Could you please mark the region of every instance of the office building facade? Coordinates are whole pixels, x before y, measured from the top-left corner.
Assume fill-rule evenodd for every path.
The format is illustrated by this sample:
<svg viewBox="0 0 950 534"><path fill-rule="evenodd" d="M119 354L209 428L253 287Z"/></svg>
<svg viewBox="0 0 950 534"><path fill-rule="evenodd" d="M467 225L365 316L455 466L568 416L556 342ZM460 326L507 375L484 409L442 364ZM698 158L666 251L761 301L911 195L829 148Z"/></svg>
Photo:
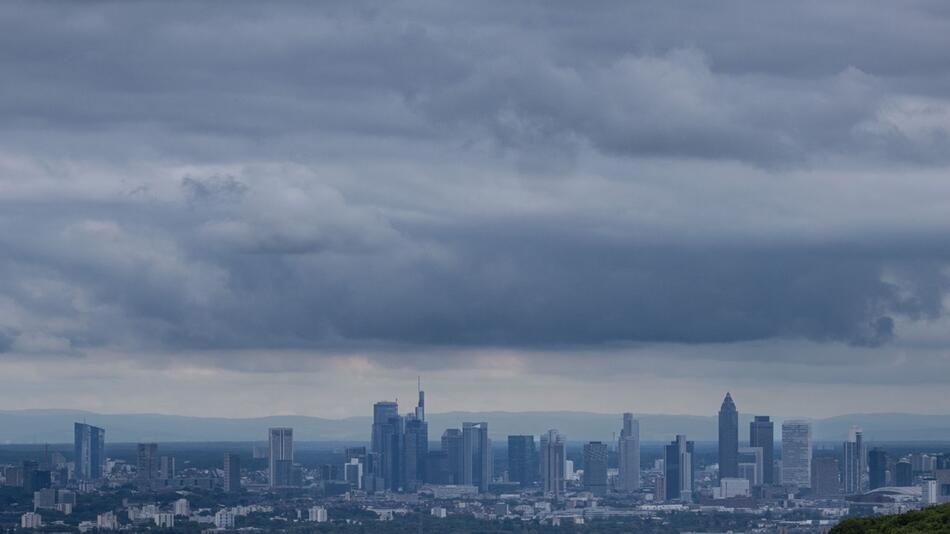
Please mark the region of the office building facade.
<svg viewBox="0 0 950 534"><path fill-rule="evenodd" d="M811 424L803 420L789 420L782 423L782 484L799 488L810 488L811 482L812 436Z"/></svg>
<svg viewBox="0 0 950 534"><path fill-rule="evenodd" d="M98 480L103 477L103 467L105 463L104 447L105 443L105 429L82 423L74 423L74 430L75 479L82 481Z"/></svg>
<svg viewBox="0 0 950 534"><path fill-rule="evenodd" d="M685 435L677 435L675 440L664 448L664 475L667 501L677 500L688 502L692 500L692 494L694 487L694 472L693 465L694 443L687 440Z"/></svg>
<svg viewBox="0 0 950 534"><path fill-rule="evenodd" d="M632 413L623 413L623 425L618 442L618 486L621 491L631 492L640 490L640 444L639 421L634 418Z"/></svg>
<svg viewBox="0 0 950 534"><path fill-rule="evenodd" d="M564 494L566 487L565 473L566 455L566 439L556 431L552 429L540 437L540 463L542 490L546 493L556 498Z"/></svg>
<svg viewBox="0 0 950 534"><path fill-rule="evenodd" d="M269 468L269 484L271 488L287 487L292 485L294 452L293 441L293 429L285 427L270 428L268 432Z"/></svg>
<svg viewBox="0 0 950 534"><path fill-rule="evenodd" d="M730 393L727 392L720 409L718 416L719 429L718 444L719 478L738 478L738 460L739 434L738 411Z"/></svg>
<svg viewBox="0 0 950 534"><path fill-rule="evenodd" d="M518 483L523 487L529 486L535 482L539 469L537 459L534 436L528 435L513 435L508 437L508 445L507 452L509 481Z"/></svg>
<svg viewBox="0 0 950 534"><path fill-rule="evenodd" d="M761 484L770 485L775 483L774 476L774 425L768 416L755 416L753 421L750 422L749 447L760 447L762 451L763 477Z"/></svg>
<svg viewBox="0 0 950 534"><path fill-rule="evenodd" d="M583 455L584 463L583 482L584 488L588 491L597 496L602 496L607 493L608 485L607 473L608 467L608 447L606 443L594 441L584 444Z"/></svg>

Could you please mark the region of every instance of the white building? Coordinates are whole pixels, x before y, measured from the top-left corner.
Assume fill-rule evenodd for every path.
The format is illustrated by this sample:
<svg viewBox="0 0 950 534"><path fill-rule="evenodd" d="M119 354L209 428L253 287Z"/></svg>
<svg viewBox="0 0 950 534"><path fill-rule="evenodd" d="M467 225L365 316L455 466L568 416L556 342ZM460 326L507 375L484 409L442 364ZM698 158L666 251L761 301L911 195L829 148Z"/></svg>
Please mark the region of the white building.
<svg viewBox="0 0 950 534"><path fill-rule="evenodd" d="M782 483L800 488L811 488L812 435L811 423L803 420L789 420L782 423Z"/></svg>
<svg viewBox="0 0 950 534"><path fill-rule="evenodd" d="M326 522L328 517L326 508L319 506L314 506L309 509L309 521L314 522L320 522L318 523Z"/></svg>
<svg viewBox="0 0 950 534"><path fill-rule="evenodd" d="M118 529L118 521L114 513L110 511L98 514L97 518L96 527L103 530L114 530Z"/></svg>
<svg viewBox="0 0 950 534"><path fill-rule="evenodd" d="M344 481L345 481L351 484L357 489L362 489L363 469L363 465L358 458L351 458L348 464L344 464Z"/></svg>
<svg viewBox="0 0 950 534"><path fill-rule="evenodd" d="M215 528L224 529L230 529L235 527L235 515L230 509L223 509L216 512L214 519Z"/></svg>
<svg viewBox="0 0 950 534"><path fill-rule="evenodd" d="M174 522L175 516L173 513L159 512L161 513L156 513L152 516L157 527L160 528L173 528L175 521Z"/></svg>
<svg viewBox="0 0 950 534"><path fill-rule="evenodd" d="M745 478L720 478L720 488L713 488L713 497L716 499L725 499L737 497L747 497L751 495L750 486L750 481Z"/></svg>
<svg viewBox="0 0 950 534"><path fill-rule="evenodd" d="M174 506L174 514L177 516L190 516L191 513L189 500L182 498L175 501Z"/></svg>
<svg viewBox="0 0 950 534"><path fill-rule="evenodd" d="M431 510L431 515L437 518L447 518L447 510L443 507L433 507Z"/></svg>
<svg viewBox="0 0 950 534"><path fill-rule="evenodd" d="M928 506L939 504L938 487L939 487L937 481L932 479L922 481L921 486L921 501L923 505Z"/></svg>
<svg viewBox="0 0 950 534"><path fill-rule="evenodd" d="M42 519L41 515L37 513L33 512L26 512L21 517L21 528L30 529L39 528L43 526Z"/></svg>

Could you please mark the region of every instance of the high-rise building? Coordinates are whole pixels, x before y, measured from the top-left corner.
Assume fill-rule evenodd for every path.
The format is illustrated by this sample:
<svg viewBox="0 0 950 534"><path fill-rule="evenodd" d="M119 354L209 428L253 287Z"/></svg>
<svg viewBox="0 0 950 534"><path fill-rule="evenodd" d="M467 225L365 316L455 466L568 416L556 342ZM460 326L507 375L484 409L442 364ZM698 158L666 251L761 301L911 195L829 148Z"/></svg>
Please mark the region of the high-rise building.
<svg viewBox="0 0 950 534"><path fill-rule="evenodd" d="M639 421L634 418L632 413L623 413L623 426L618 443L618 454L619 486L620 490L630 492L640 490L640 446Z"/></svg>
<svg viewBox="0 0 950 534"><path fill-rule="evenodd" d="M655 478L654 501L657 502L663 502L667 499L666 486L666 481L664 475L660 475Z"/></svg>
<svg viewBox="0 0 950 534"><path fill-rule="evenodd" d="M405 426L403 438L402 451L403 458L401 463L403 472L401 478L403 482L403 488L407 491L415 491L426 481L426 459L428 455L428 424L423 420L419 419L417 414L413 414L405 418ZM420 404L416 412L418 414L424 413Z"/></svg>
<svg viewBox="0 0 950 534"><path fill-rule="evenodd" d="M105 430L100 428L82 423L74 423L74 432L75 476L77 480L97 480L103 477L103 465L105 464L104 443Z"/></svg>
<svg viewBox="0 0 950 534"><path fill-rule="evenodd" d="M750 487L759 486L764 484L765 471L762 447L740 447L738 451L739 478L743 478L749 481Z"/></svg>
<svg viewBox="0 0 950 534"><path fill-rule="evenodd" d="M269 484L271 488L292 486L294 453L293 440L293 429L285 427L269 428L268 434L269 452Z"/></svg>
<svg viewBox="0 0 950 534"><path fill-rule="evenodd" d="M150 483L148 482L159 478L160 462L158 454L158 445L155 443L139 443L137 446L137 479L142 483Z"/></svg>
<svg viewBox="0 0 950 534"><path fill-rule="evenodd" d="M170 479L174 478L177 472L175 458L172 456L161 456L159 462L159 477L165 479Z"/></svg>
<svg viewBox="0 0 950 534"><path fill-rule="evenodd" d="M738 414L736 406L728 391L722 403L718 416L719 428L719 445L718 449L719 465L719 478L738 478L738 463L739 431Z"/></svg>
<svg viewBox="0 0 950 534"><path fill-rule="evenodd" d="M812 464L812 491L815 496L820 497L833 497L840 494L840 487L839 464L836 458L828 456L821 456L813 459Z"/></svg>
<svg viewBox="0 0 950 534"><path fill-rule="evenodd" d="M859 427L853 426L849 432L848 440L843 443L841 466L842 478L842 485L845 494L850 495L858 494L863 492L866 486L864 482L866 475L866 453L865 446L863 442L863 433Z"/></svg>
<svg viewBox="0 0 950 534"><path fill-rule="evenodd" d="M782 484L799 488L810 488L811 482L812 435L810 422L802 420L789 420L782 424Z"/></svg>
<svg viewBox="0 0 950 534"><path fill-rule="evenodd" d="M372 428L371 449L373 453L378 454L379 458L378 466L373 466L373 474L381 480L385 489L396 491L403 489L405 474L404 462L405 434L405 419L398 414L398 406L396 402L386 401L374 403L374 420ZM413 435L417 438L421 428L416 428ZM374 490L382 488L370 488Z"/></svg>
<svg viewBox="0 0 950 534"><path fill-rule="evenodd" d="M234 453L225 453L223 462L224 480L224 490L227 492L239 492L241 489L241 474L240 457Z"/></svg>
<svg viewBox="0 0 950 534"><path fill-rule="evenodd" d="M872 490L887 486L887 455L885 450L878 448L873 448L868 453L869 483L869 489Z"/></svg>
<svg viewBox="0 0 950 534"><path fill-rule="evenodd" d="M665 447L664 455L666 500L674 500L691 501L694 487L694 468L693 464L694 442L686 440L686 435L677 435L675 440Z"/></svg>
<svg viewBox="0 0 950 534"><path fill-rule="evenodd" d="M463 484L477 486L480 492L487 491L492 475L491 451L487 422L464 422L462 430L463 446Z"/></svg>
<svg viewBox="0 0 950 534"><path fill-rule="evenodd" d="M750 447L760 447L762 451L763 476L761 484L769 485L774 484L773 468L774 464L774 428L773 423L768 416L755 416L753 421L750 422L750 432L749 443Z"/></svg>
<svg viewBox="0 0 950 534"><path fill-rule="evenodd" d="M583 483L586 490L596 495L601 496L607 494L608 447L606 443L597 441L584 444L583 454L584 464Z"/></svg>
<svg viewBox="0 0 950 534"><path fill-rule="evenodd" d="M389 424L391 419L398 417L398 403L390 401L382 401L374 404L373 411L373 421L371 443L371 452L379 453L383 453L384 443L382 433L382 426Z"/></svg>
<svg viewBox="0 0 950 534"><path fill-rule="evenodd" d="M536 455L534 436L528 435L512 435L508 437L508 446L507 450L509 481L518 483L522 486L530 486L535 481L538 470Z"/></svg>
<svg viewBox="0 0 950 534"><path fill-rule="evenodd" d="M558 497L564 494L566 488L565 473L566 453L565 438L553 429L540 437L540 465L542 489L545 493Z"/></svg>
<svg viewBox="0 0 950 534"><path fill-rule="evenodd" d="M896 462L895 469L896 474L895 479L895 486L902 487L909 487L913 485L913 472L911 462L905 459Z"/></svg>
<svg viewBox="0 0 950 534"><path fill-rule="evenodd" d="M446 455L445 463L446 461L447 484L462 485L464 480L463 471L464 463L463 458L464 452L462 431L458 429L446 429L443 433L441 439L441 449Z"/></svg>

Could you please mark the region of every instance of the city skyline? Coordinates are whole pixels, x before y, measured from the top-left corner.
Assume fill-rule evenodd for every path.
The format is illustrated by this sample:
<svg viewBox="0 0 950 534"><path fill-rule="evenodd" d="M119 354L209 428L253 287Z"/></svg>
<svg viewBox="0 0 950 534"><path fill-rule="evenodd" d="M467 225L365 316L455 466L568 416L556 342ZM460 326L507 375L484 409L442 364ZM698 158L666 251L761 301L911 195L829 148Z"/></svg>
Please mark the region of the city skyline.
<svg viewBox="0 0 950 534"><path fill-rule="evenodd" d="M0 531L363 532L735 532L820 534L950 517L950 4L947 0L835 0L686 2L609 0L600 3L488 0L471 3L425 0L40 2L0 1ZM915 512L896 519L861 518Z"/></svg>

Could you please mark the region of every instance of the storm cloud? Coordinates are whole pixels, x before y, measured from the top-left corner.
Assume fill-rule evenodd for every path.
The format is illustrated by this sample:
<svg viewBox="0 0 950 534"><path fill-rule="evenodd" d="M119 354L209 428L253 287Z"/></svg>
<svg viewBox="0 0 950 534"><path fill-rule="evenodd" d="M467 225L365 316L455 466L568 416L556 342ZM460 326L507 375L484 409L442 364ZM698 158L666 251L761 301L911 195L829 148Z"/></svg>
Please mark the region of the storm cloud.
<svg viewBox="0 0 950 534"><path fill-rule="evenodd" d="M170 4L162 2L61 4L10 2L0 6L0 355L9 361L111 354L153 360L205 352L224 355L215 364L238 368L241 351L368 355L384 365L404 365L408 354L510 349L529 359L607 350L635 356L643 346L669 345L668 358L702 359L722 346L812 344L827 362L899 345L901 351L942 344L950 251L950 9L942 2L637 3L483 2L466 5L416 0L400 2ZM753 360L783 362L790 351L762 349Z"/></svg>

